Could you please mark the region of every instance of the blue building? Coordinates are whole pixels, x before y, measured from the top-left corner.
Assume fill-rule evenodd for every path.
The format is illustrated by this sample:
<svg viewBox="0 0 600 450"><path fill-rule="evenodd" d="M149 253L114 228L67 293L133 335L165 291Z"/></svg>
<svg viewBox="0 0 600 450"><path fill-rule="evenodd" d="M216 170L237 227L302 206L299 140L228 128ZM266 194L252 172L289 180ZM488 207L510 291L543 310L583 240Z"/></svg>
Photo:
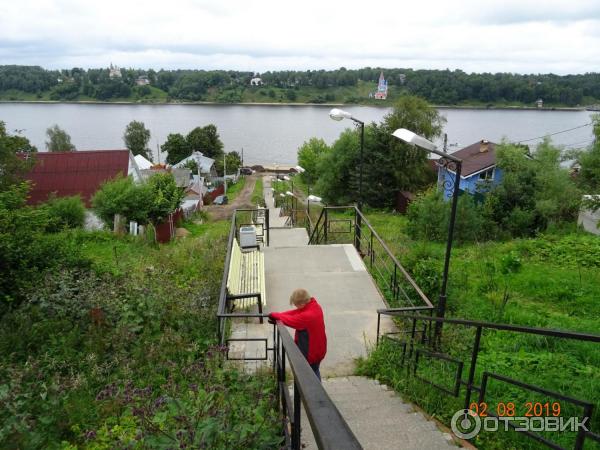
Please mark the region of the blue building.
<svg viewBox="0 0 600 450"><path fill-rule="evenodd" d="M482 140L453 153L453 155L463 160L459 190L463 193L468 193L473 195L485 193L492 187L498 184L502 178L502 170L496 166L495 144L486 140ZM446 168L442 159L437 162L438 168L438 186L443 190L445 200L452 197L456 173L451 162Z"/></svg>

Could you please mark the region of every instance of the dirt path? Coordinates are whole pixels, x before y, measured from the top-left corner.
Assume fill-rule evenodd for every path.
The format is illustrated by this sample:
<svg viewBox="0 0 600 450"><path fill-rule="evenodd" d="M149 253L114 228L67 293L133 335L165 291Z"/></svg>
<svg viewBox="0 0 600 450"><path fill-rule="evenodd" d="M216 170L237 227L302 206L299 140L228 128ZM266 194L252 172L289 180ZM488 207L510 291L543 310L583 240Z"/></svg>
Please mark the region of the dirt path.
<svg viewBox="0 0 600 450"><path fill-rule="evenodd" d="M250 202L257 178L262 174L253 174L245 178L245 185L235 199L230 204L224 205L212 205L206 206L202 209L207 212L213 220L229 220L234 210L238 208L251 208L256 206Z"/></svg>

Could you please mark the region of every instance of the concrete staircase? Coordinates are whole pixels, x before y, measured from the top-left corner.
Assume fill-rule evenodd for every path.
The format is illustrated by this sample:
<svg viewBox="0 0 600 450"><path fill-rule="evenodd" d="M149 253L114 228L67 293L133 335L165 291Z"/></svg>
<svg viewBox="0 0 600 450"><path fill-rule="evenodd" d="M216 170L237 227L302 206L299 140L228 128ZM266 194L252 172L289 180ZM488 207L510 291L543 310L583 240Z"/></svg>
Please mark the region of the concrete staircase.
<svg viewBox="0 0 600 450"><path fill-rule="evenodd" d="M350 376L330 378L323 380L323 386L365 450L424 450L435 449L448 450L455 445L451 435L439 430L435 422L426 418L423 414L415 410L411 403L406 403L390 389L374 380L363 377ZM317 448L305 414L302 418L302 442L306 450L316 450Z"/></svg>
<svg viewBox="0 0 600 450"><path fill-rule="evenodd" d="M321 366L324 387L365 449L448 449L453 442L451 435L439 431L435 423L424 416L386 387L374 380L354 376L356 358L366 357L369 347L373 346L376 340L377 318L376 309L385 307L382 297L353 245L336 245L308 246L308 238L305 228L277 228L271 230L270 246L264 248L265 262L267 312L291 309L288 297L295 288L306 288L323 306L328 340L328 353ZM232 338L267 338L272 346L272 326L251 321L239 321L232 326ZM264 354L264 342L234 343L230 350L238 357L256 357ZM280 218L278 209L274 208L270 180L266 176L263 181L265 197L270 213L272 227L285 223L285 217ZM302 439L306 449L317 449L305 414L302 423ZM382 332L393 329L393 324L387 317L382 319ZM250 370L266 363L246 362L245 367Z"/></svg>

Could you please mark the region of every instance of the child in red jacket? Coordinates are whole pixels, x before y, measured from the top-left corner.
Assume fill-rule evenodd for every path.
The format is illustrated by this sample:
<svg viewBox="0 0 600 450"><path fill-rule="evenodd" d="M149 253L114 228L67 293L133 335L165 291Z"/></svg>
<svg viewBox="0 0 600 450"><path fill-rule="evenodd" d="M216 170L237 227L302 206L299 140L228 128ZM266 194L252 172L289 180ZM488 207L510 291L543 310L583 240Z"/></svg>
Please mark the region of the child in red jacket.
<svg viewBox="0 0 600 450"><path fill-rule="evenodd" d="M295 329L295 341L299 348L318 378L321 380L319 367L326 354L327 344L323 314L322 310L316 299L311 297L305 289L295 289L290 297L290 304L294 305L296 309L278 313L274 312L269 314L270 321L280 321L285 325Z"/></svg>

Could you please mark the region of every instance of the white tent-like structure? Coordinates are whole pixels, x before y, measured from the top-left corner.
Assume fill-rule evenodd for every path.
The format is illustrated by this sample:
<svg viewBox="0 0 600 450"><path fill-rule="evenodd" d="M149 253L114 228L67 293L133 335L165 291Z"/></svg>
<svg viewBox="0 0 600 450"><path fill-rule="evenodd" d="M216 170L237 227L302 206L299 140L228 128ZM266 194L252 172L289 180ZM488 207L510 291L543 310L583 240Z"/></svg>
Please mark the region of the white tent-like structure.
<svg viewBox="0 0 600 450"><path fill-rule="evenodd" d="M150 169L153 165L154 164L143 156L138 154L134 156L134 159L137 165L140 170Z"/></svg>

